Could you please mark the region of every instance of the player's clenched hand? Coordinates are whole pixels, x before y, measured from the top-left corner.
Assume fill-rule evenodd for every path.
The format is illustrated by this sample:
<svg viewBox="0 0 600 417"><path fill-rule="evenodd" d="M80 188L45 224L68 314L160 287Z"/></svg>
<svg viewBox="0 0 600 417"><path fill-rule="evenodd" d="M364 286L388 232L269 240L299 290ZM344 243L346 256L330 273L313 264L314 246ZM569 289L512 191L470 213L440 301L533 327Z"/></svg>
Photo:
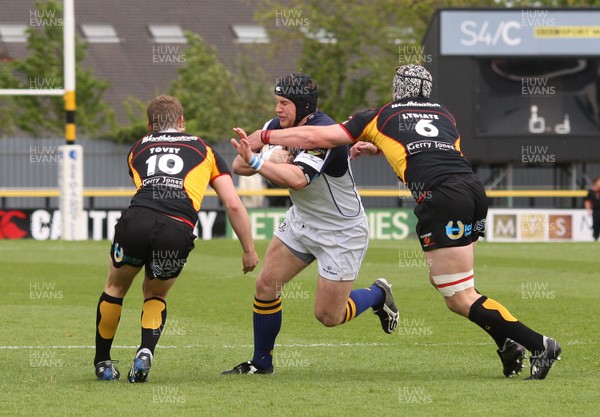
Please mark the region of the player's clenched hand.
<svg viewBox="0 0 600 417"><path fill-rule="evenodd" d="M256 251L252 250L251 252L244 252L242 257L243 269L244 275L245 273L253 271L258 264L259 263L259 259L257 254Z"/></svg>
<svg viewBox="0 0 600 417"><path fill-rule="evenodd" d="M261 139L261 130L257 130L247 137L250 144L251 149L254 151L258 151L262 148L264 144Z"/></svg>
<svg viewBox="0 0 600 417"><path fill-rule="evenodd" d="M350 159L355 160L361 155L365 155L370 156L378 154L381 152L374 144L368 142L358 141L350 150Z"/></svg>
<svg viewBox="0 0 600 417"><path fill-rule="evenodd" d="M247 139L247 136L244 130L240 128L234 128L233 130L237 133L240 139L239 144L233 137L230 141L232 145L237 151L239 155L243 158L246 163L249 163L251 159L254 154Z"/></svg>

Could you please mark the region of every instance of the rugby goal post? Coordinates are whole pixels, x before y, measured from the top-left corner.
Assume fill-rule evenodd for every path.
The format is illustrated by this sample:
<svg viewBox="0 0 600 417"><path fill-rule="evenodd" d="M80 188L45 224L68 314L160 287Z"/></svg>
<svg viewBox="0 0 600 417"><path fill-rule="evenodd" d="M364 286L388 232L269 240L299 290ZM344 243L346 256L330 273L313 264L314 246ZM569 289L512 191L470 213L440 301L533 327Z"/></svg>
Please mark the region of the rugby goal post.
<svg viewBox="0 0 600 417"><path fill-rule="evenodd" d="M63 67L64 89L0 89L0 95L34 95L63 96L65 105L66 122L65 127L65 134L66 144L59 147L59 161L58 186L60 190L59 206L62 222L62 228L61 239L66 240L83 240L87 238L87 222L83 214L83 146L75 144L76 135L75 114L76 105L75 94L75 27L74 0L63 0Z"/></svg>

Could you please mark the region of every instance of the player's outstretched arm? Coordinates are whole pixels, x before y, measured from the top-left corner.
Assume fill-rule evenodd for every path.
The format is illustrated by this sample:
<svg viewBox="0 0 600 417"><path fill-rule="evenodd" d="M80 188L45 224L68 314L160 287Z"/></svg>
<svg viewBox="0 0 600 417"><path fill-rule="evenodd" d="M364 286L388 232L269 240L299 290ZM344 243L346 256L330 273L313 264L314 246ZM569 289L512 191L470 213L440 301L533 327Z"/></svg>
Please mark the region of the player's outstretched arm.
<svg viewBox="0 0 600 417"><path fill-rule="evenodd" d="M248 165L241 156L237 155L232 164L232 170L235 174L243 176L251 176L256 174L257 172Z"/></svg>
<svg viewBox="0 0 600 417"><path fill-rule="evenodd" d="M292 164L271 162L270 160L263 159L253 153L251 149L245 132L239 128L234 129L240 138L239 142L232 138L231 141L232 146L237 150L239 156L250 166L254 166L253 169L261 174L265 178L274 184L297 190L304 188L308 183L302 170L298 167Z"/></svg>
<svg viewBox="0 0 600 417"><path fill-rule="evenodd" d="M256 153L256 157L260 155L263 159L268 160L272 162L279 163L288 163L292 162L292 157L290 152L278 146L271 150L265 153L257 154ZM251 168L249 164L245 162L243 158L239 155L237 155L232 164L232 171L236 174L242 176L250 176L254 175L258 172Z"/></svg>
<svg viewBox="0 0 600 417"><path fill-rule="evenodd" d="M351 144L353 141L344 129L339 125L331 125L327 126L303 126L285 129L256 131L248 137L252 149L258 149L265 144L283 145L289 147L295 147L303 149L330 148L346 144Z"/></svg>
<svg viewBox="0 0 600 417"><path fill-rule="evenodd" d="M244 274L253 270L259 262L258 256L255 250L251 232L250 220L245 207L237 194L231 177L227 175L221 175L212 182L212 186L225 207L232 227L238 237L243 250L242 262Z"/></svg>

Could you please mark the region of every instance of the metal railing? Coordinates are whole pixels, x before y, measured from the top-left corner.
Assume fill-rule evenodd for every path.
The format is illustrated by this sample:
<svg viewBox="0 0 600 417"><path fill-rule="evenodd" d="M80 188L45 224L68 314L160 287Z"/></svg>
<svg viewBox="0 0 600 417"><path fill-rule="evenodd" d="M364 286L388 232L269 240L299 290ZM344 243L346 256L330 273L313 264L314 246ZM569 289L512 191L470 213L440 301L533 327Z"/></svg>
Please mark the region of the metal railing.
<svg viewBox="0 0 600 417"><path fill-rule="evenodd" d="M526 189L522 190L487 190L486 193L489 198L526 198L547 197L570 198L584 197L588 194L586 190L554 190L532 189ZM0 190L0 198L31 197L59 197L59 188L4 188ZM135 188L86 188L83 192L84 197L129 197L133 196L135 192ZM358 188L359 194L363 197L411 197L410 190L386 189ZM238 190L239 196L254 196L258 195L267 196L288 196L288 189L264 189L262 190ZM217 196L213 189L208 189L204 196Z"/></svg>

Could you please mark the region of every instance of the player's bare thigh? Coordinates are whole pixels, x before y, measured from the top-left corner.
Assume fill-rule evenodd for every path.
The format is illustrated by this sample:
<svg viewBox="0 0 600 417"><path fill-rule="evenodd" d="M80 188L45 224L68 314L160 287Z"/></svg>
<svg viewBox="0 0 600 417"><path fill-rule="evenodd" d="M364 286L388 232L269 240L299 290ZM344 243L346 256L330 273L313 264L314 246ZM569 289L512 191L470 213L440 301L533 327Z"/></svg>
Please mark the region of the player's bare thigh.
<svg viewBox="0 0 600 417"><path fill-rule="evenodd" d="M428 262L430 274L434 276L452 274L467 271L473 269L474 259L474 249L473 244L466 246L441 248L430 251L424 252Z"/></svg>
<svg viewBox="0 0 600 417"><path fill-rule="evenodd" d="M165 280L162 280L158 278L150 279L146 273L142 286L143 293L144 295L144 299L148 299L153 297L157 297L166 298L169 290L174 284L177 278L173 278Z"/></svg>
<svg viewBox="0 0 600 417"><path fill-rule="evenodd" d="M277 298L277 292L281 290L284 284L288 282L304 269L308 264L299 258L277 237L274 236L267 249L263 262L263 267L259 274L256 283L256 297L262 300L272 300Z"/></svg>
<svg viewBox="0 0 600 417"><path fill-rule="evenodd" d="M119 298L123 298L132 284L133 280L140 270L142 268L128 265L123 265L119 268L115 268L110 257L109 258L109 271L107 281L104 290L105 293L113 297Z"/></svg>
<svg viewBox="0 0 600 417"><path fill-rule="evenodd" d="M319 276L317 286L316 297L314 311L315 317L323 324L328 327L332 327L341 324L344 319L346 311L346 307L350 293L352 289L354 281L335 281Z"/></svg>
<svg viewBox="0 0 600 417"><path fill-rule="evenodd" d="M429 267L429 277L431 284L435 286L432 277L437 276L450 275L464 273L473 270L474 264L474 243L467 246L455 247L447 247L425 252ZM481 296L472 287L456 292L451 297L443 297L450 311L451 310L468 318L468 316L471 304Z"/></svg>
<svg viewBox="0 0 600 417"><path fill-rule="evenodd" d="M115 268L111 260L109 260L109 272L104 291L108 295L119 298L123 298L128 291L135 277L143 267L135 267L128 265L123 265L119 268ZM150 280L146 274L141 288L145 299L158 296L159 297L166 298L169 289L174 285L176 278L165 280L161 280L157 278Z"/></svg>

